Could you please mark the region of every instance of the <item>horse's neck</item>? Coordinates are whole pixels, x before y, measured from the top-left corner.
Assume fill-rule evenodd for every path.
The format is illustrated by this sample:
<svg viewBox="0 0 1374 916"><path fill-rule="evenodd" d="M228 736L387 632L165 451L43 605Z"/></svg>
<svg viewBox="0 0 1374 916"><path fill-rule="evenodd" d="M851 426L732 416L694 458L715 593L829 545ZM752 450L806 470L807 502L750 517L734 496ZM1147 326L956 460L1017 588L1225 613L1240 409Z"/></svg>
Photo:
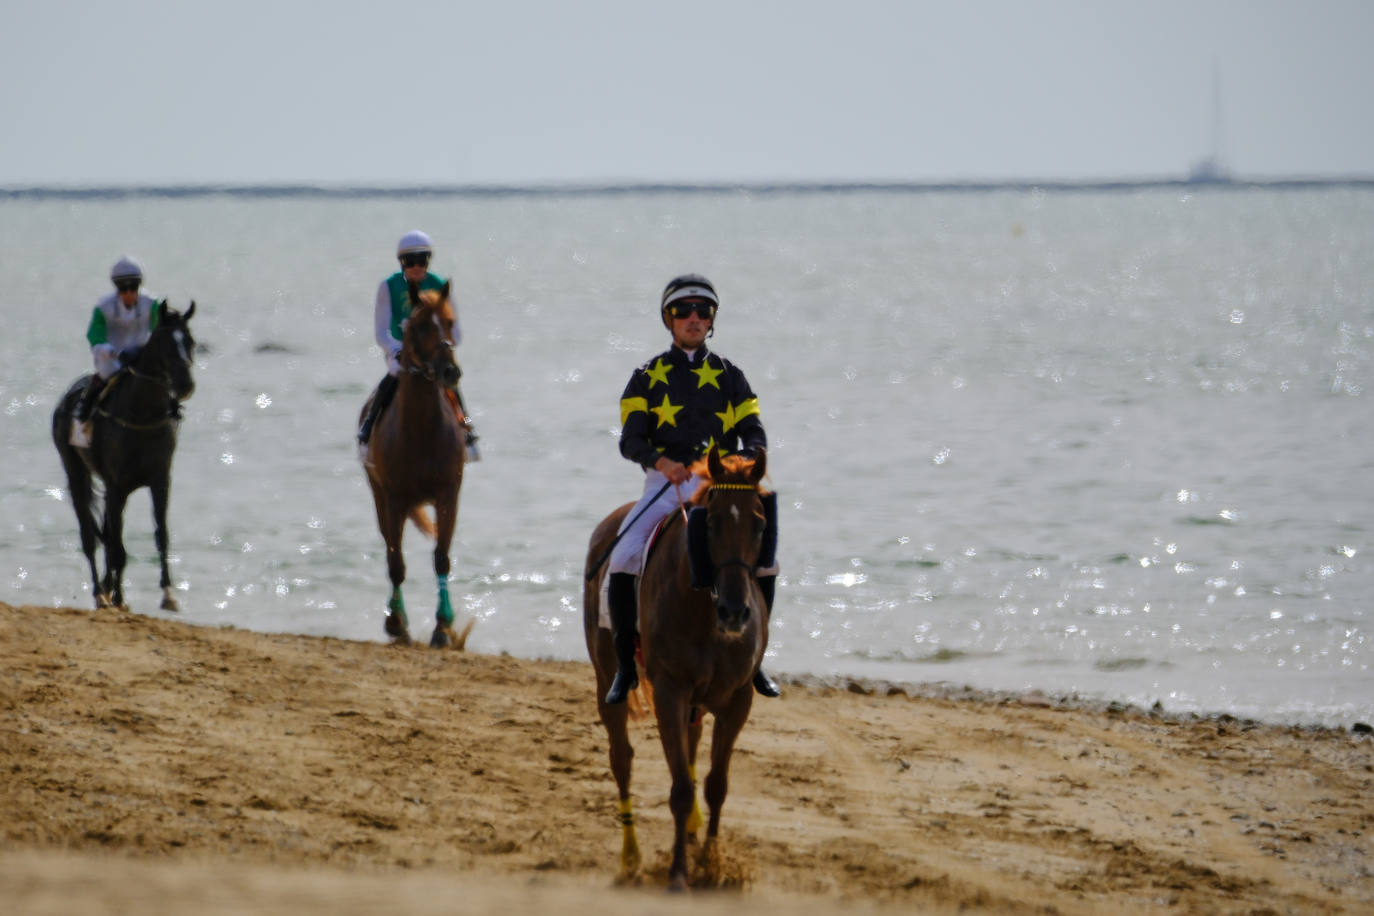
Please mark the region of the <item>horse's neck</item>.
<svg viewBox="0 0 1374 916"><path fill-rule="evenodd" d="M440 386L419 376L406 374L400 378L397 393L397 413L401 416L404 427L409 430L416 431L428 428L441 429L448 415L446 391Z"/></svg>
<svg viewBox="0 0 1374 916"><path fill-rule="evenodd" d="M169 394L165 386L136 366L131 364L101 400L101 407L109 414L133 422L152 422L167 415Z"/></svg>

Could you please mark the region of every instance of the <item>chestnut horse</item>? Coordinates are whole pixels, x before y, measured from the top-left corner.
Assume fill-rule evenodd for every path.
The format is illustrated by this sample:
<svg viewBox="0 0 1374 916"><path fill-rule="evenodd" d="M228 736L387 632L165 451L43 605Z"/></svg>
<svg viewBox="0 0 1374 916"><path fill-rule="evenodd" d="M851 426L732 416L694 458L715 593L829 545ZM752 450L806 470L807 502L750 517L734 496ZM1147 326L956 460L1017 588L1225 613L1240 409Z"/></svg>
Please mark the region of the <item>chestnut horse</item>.
<svg viewBox="0 0 1374 916"><path fill-rule="evenodd" d="M450 285L446 282L440 291L412 292L412 310L405 327L399 359L401 370L393 403L377 419L363 465L372 491L380 531L385 541L388 570L393 588L384 629L399 644L411 644L402 593L405 569L401 540L407 517L436 542L433 554L438 593L436 625L429 645L462 649L472 622L459 636L452 629L454 615L448 592L449 556L465 462L465 433L456 393L460 372L450 343L454 314L449 298ZM434 507L433 523L424 511L426 504ZM371 397L359 417L366 417Z"/></svg>
<svg viewBox="0 0 1374 916"><path fill-rule="evenodd" d="M639 626L645 678L650 687L661 740L672 781L669 800L675 826L669 888L679 891L687 886L686 840L702 822L695 789L695 758L703 727L702 710L712 713L711 767L703 790L709 810L705 856L710 857L718 834L721 810L727 792L729 761L737 738L748 717L754 693L752 679L766 650L768 631L766 604L754 573L766 524L760 483L766 471L766 457L762 448L753 462L738 456L722 457L714 447L705 461L692 469L706 479L693 496L690 505L706 507L708 548L714 574L711 589L693 589L691 584L684 514L669 515L649 552L639 583ZM599 625L600 591L604 568L584 584L584 630L597 681L598 711L608 733L611 766L618 788L622 832L621 877L631 877L641 864L629 791L633 751L627 733L628 703L605 705L604 698L617 667L610 632ZM586 572L590 575L633 503L618 508L597 526L589 544Z"/></svg>
<svg viewBox="0 0 1374 916"><path fill-rule="evenodd" d="M180 422L172 405L190 396L195 388L191 370L195 347L188 325L196 309L193 301L183 315L162 301L156 305L157 323L148 340L127 365L112 377L92 414L92 446L80 449L70 443L71 417L90 377L85 375L70 387L53 413L52 436L65 470L78 523L82 548L89 564L95 606L126 609L121 583L128 555L123 543L123 515L129 496L137 489L147 486L151 495L164 610L179 610L172 593L168 561L169 538L166 517L169 499L171 466ZM97 575L96 544L104 545L106 571L103 580ZM97 521L98 480L104 487L104 506Z"/></svg>

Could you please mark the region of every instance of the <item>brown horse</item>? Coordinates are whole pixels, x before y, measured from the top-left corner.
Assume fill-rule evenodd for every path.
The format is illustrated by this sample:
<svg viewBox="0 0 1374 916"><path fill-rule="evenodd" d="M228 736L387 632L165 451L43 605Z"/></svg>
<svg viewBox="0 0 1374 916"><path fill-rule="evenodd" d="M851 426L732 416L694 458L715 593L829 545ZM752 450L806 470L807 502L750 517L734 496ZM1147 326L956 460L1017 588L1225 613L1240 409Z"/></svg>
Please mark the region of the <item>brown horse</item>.
<svg viewBox="0 0 1374 916"><path fill-rule="evenodd" d="M711 589L692 589L684 518L680 513L669 516L647 559L639 584L639 624L645 679L650 686L662 745L672 780L669 802L676 827L669 876L671 889L680 890L687 886L686 840L702 823L695 788L695 758L703 727L702 710L714 715L710 768L704 792L709 811L705 855L710 857L718 834L721 809L728 789L728 768L734 744L749 715L753 697L752 678L766 650L768 631L766 604L754 573L766 524L760 483L767 469L763 449L753 461L736 456L721 457L715 448L694 470L706 479L690 502L706 508L707 536L714 577ZM611 766L618 788L622 828L621 877L628 878L638 870L640 859L629 789L633 751L628 739L628 703L606 705L603 699L617 668L610 632L598 625L602 570L584 585L584 629L597 680L598 710L609 736ZM618 509L596 526L586 555L588 575L613 539L632 503Z"/></svg>
<svg viewBox="0 0 1374 916"><path fill-rule="evenodd" d="M399 360L401 367L394 403L376 421L364 466L373 495L379 527L386 544L388 571L393 588L384 629L398 644L411 643L401 587L405 577L402 537L405 520L409 517L426 535L435 538L434 565L438 586L438 608L430 646L462 648L473 622L459 635L452 630L454 616L448 592L449 556L465 462L465 432L456 393L459 371L450 341L454 314L449 298L450 286L446 282L440 291L423 291L412 297L412 311L405 328ZM434 522L423 512L426 505L434 506ZM371 399L361 413L366 416Z"/></svg>

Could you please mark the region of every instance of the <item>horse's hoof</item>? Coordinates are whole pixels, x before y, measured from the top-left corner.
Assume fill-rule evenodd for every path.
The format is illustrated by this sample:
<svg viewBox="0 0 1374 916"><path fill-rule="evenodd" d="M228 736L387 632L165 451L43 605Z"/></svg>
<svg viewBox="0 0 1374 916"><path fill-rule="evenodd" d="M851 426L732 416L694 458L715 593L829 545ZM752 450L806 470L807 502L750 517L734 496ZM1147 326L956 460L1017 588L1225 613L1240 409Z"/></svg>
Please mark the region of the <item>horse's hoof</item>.
<svg viewBox="0 0 1374 916"><path fill-rule="evenodd" d="M391 636L394 642L401 645L411 645L411 640L406 627L397 614L391 613L385 619L384 629L386 633Z"/></svg>
<svg viewBox="0 0 1374 916"><path fill-rule="evenodd" d="M688 888L688 883L685 875L675 875L670 878L670 882L667 889L671 893L685 893Z"/></svg>
<svg viewBox="0 0 1374 916"><path fill-rule="evenodd" d="M448 648L452 646L455 640L454 634L449 626L445 624L439 624L434 630L429 643L430 647L438 649Z"/></svg>
<svg viewBox="0 0 1374 916"><path fill-rule="evenodd" d="M160 607L164 610L174 612L179 612L179 605L172 597L166 596L162 601Z"/></svg>

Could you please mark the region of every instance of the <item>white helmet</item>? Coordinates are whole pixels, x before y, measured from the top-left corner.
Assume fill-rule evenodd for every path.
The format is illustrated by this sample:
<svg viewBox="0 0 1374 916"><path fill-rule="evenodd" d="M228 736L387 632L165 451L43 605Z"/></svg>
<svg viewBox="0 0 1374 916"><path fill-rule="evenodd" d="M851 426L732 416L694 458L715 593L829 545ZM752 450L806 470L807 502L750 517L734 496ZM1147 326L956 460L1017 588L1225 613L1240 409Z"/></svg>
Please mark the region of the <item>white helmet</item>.
<svg viewBox="0 0 1374 916"><path fill-rule="evenodd" d="M142 281L143 275L140 265L131 258L124 256L112 266L110 277L112 281L127 280L132 279Z"/></svg>
<svg viewBox="0 0 1374 916"><path fill-rule="evenodd" d="M399 241L397 251L397 256L419 253L432 254L432 241L427 234L419 230L414 230L405 234Z"/></svg>

